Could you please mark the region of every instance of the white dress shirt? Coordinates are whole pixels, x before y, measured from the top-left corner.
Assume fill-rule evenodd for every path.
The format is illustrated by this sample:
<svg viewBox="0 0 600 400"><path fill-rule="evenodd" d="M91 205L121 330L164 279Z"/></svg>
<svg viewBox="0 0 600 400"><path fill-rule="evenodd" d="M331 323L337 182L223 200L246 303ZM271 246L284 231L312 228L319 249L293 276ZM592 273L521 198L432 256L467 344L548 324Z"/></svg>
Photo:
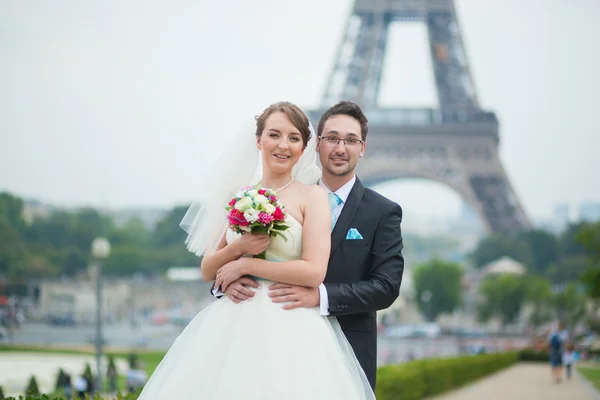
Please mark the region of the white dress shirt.
<svg viewBox="0 0 600 400"><path fill-rule="evenodd" d="M341 213L349 195L354 185L356 180L356 176L354 175L351 180L338 189L337 191L333 192L330 190L322 179L319 180L319 185L325 189L329 193L334 193L341 199L341 203L332 211L335 216L335 220L337 221ZM326 288L323 283L319 286L320 304L320 314L324 316L329 316L329 307L328 296Z"/></svg>

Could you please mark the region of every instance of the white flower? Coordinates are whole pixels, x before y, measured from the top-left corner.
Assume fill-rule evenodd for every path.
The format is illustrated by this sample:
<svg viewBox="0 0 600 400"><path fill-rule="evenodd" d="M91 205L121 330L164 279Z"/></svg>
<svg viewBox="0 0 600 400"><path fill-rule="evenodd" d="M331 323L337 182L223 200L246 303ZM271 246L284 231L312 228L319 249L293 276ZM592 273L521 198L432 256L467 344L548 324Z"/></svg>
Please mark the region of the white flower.
<svg viewBox="0 0 600 400"><path fill-rule="evenodd" d="M242 211L246 211L247 209L252 207L252 199L248 197L242 197L235 205L235 209Z"/></svg>
<svg viewBox="0 0 600 400"><path fill-rule="evenodd" d="M271 214L275 212L276 208L272 204L268 203L264 205L264 211L269 214Z"/></svg>
<svg viewBox="0 0 600 400"><path fill-rule="evenodd" d="M258 220L259 212L251 207L244 212L244 217L248 222L252 223L257 221Z"/></svg>
<svg viewBox="0 0 600 400"><path fill-rule="evenodd" d="M236 198L240 198L244 197L244 192L242 191L238 191L235 195Z"/></svg>
<svg viewBox="0 0 600 400"><path fill-rule="evenodd" d="M258 191L254 189L251 190L247 192L247 193L249 197L254 198L258 195Z"/></svg>
<svg viewBox="0 0 600 400"><path fill-rule="evenodd" d="M269 201L264 195L260 195L260 194L255 197L254 198L254 203L259 204L265 204L269 202Z"/></svg>

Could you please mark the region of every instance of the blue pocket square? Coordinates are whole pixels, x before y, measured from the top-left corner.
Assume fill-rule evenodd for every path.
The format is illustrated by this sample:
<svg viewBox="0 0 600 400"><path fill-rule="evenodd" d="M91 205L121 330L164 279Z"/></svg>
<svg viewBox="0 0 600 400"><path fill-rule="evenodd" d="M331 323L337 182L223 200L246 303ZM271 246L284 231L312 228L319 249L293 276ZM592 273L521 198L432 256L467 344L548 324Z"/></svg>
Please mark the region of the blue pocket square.
<svg viewBox="0 0 600 400"><path fill-rule="evenodd" d="M353 228L351 228L347 233L346 240L359 240L364 238L362 236L357 229Z"/></svg>

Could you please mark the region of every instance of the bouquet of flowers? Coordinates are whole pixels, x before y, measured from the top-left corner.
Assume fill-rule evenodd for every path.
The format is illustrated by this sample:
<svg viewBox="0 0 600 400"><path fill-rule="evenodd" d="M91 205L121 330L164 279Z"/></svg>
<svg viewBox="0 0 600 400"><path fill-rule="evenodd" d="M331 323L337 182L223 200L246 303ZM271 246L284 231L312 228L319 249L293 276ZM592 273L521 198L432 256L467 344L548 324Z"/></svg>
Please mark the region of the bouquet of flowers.
<svg viewBox="0 0 600 400"><path fill-rule="evenodd" d="M283 207L279 202L274 192L260 187L261 186L257 185L243 188L231 199L226 208L229 225L229 228L240 234L247 233L262 233L271 236L279 236L288 241L283 232L290 227L284 222L286 215ZM266 251L253 257L264 259Z"/></svg>

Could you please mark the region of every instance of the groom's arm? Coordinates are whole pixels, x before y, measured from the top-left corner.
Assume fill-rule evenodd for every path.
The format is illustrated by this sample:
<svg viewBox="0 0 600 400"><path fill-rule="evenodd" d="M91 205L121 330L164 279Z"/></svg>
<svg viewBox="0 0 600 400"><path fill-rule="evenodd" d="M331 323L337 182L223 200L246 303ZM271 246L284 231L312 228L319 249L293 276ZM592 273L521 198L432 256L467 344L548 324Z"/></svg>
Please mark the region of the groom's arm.
<svg viewBox="0 0 600 400"><path fill-rule="evenodd" d="M367 279L352 283L324 283L324 289L320 289L321 307L326 297L328 303L327 314L322 306L321 313L335 316L376 311L390 307L398 297L404 268L404 260L401 252L403 245L400 226L402 218L402 210L400 206L394 203L393 207L382 217L376 230L371 249L371 263Z"/></svg>
<svg viewBox="0 0 600 400"><path fill-rule="evenodd" d="M218 298L219 298L226 294L219 289L221 288L215 288L215 281L213 281L210 289L212 296Z"/></svg>

